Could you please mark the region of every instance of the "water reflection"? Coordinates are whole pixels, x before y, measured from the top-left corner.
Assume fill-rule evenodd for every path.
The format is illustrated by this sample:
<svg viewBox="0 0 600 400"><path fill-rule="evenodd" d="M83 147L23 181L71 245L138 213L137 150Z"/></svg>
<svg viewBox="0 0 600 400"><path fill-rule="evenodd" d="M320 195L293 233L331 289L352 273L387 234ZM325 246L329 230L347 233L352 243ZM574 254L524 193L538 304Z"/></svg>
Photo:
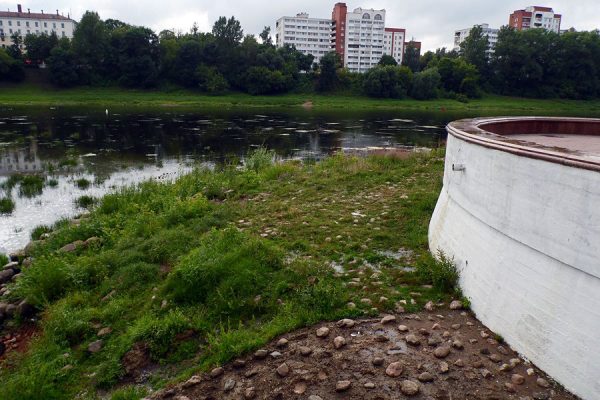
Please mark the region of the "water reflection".
<svg viewBox="0 0 600 400"><path fill-rule="evenodd" d="M82 211L74 203L81 195L100 196L119 187L152 178L171 179L199 164L239 160L252 148L264 146L274 150L283 158L319 159L342 149L439 147L444 139L444 125L456 116L450 115L382 113L351 115L347 113L323 114L302 111L267 113L231 111L211 112L161 109L141 112L123 109L110 110L107 116L103 109L64 108L54 109L0 109L0 198L11 197L17 206L11 214L0 215L0 252L14 251L27 244L31 230L37 225L53 223L60 218L72 216ZM23 176L41 178L42 191L23 191ZM77 184L78 180L88 180L91 184L87 190Z"/></svg>

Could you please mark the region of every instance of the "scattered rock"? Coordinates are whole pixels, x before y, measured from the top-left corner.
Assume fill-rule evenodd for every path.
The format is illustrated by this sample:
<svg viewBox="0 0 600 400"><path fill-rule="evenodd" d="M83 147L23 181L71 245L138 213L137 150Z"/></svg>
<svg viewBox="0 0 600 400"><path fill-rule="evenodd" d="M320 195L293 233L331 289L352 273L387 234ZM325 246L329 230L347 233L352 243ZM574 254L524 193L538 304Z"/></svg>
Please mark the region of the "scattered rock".
<svg viewBox="0 0 600 400"><path fill-rule="evenodd" d="M330 329L326 327L322 327L316 330L316 336L320 338L324 338L328 336L330 332Z"/></svg>
<svg viewBox="0 0 600 400"><path fill-rule="evenodd" d="M184 388L188 388L199 384L202 382L202 378L196 374L189 379L182 385Z"/></svg>
<svg viewBox="0 0 600 400"><path fill-rule="evenodd" d="M106 328L102 328L99 332L98 330L97 336L101 337L109 335L111 332L112 334L112 328L108 327L104 327Z"/></svg>
<svg viewBox="0 0 600 400"><path fill-rule="evenodd" d="M439 367L440 373L444 374L448 372L449 372L449 364L446 362L441 362L440 365L440 369Z"/></svg>
<svg viewBox="0 0 600 400"><path fill-rule="evenodd" d="M33 316L36 312L36 311L35 307L28 303L27 300L22 300L17 306L16 312L22 317L27 318Z"/></svg>
<svg viewBox="0 0 600 400"><path fill-rule="evenodd" d="M455 300L450 303L449 308L452 310L458 310L462 309L462 302L458 300Z"/></svg>
<svg viewBox="0 0 600 400"><path fill-rule="evenodd" d="M437 358L445 358L450 354L450 350L451 351L449 346L440 346L434 350L434 356Z"/></svg>
<svg viewBox="0 0 600 400"><path fill-rule="evenodd" d="M495 353L493 354L491 354L489 358L492 362L497 363L501 362L502 361L502 357L499 355Z"/></svg>
<svg viewBox="0 0 600 400"><path fill-rule="evenodd" d="M88 345L88 351L91 353L97 353L102 349L103 345L103 340L98 340L93 342Z"/></svg>
<svg viewBox="0 0 600 400"><path fill-rule="evenodd" d="M402 332L408 332L409 330L409 328L405 325L399 325L398 328L399 331Z"/></svg>
<svg viewBox="0 0 600 400"><path fill-rule="evenodd" d="M340 336L336 337L333 342L335 349L339 349L346 345L346 341L344 337Z"/></svg>
<svg viewBox="0 0 600 400"><path fill-rule="evenodd" d="M276 347L282 348L288 345L289 342L288 339L284 338L281 338L277 343Z"/></svg>
<svg viewBox="0 0 600 400"><path fill-rule="evenodd" d="M396 317L392 315L385 315L380 322L384 325L390 323L394 322L396 321Z"/></svg>
<svg viewBox="0 0 600 400"><path fill-rule="evenodd" d="M254 387L249 387L245 389L244 394L244 398L250 400L250 399L254 399L256 396L256 392Z"/></svg>
<svg viewBox="0 0 600 400"><path fill-rule="evenodd" d="M434 303L431 301L430 301L426 303L424 307L425 309L425 310L429 311L433 311L434 309Z"/></svg>
<svg viewBox="0 0 600 400"><path fill-rule="evenodd" d="M506 382L508 383L505 383L505 388L507 392L511 393L515 393L516 391L516 386L515 388L514 384L510 383Z"/></svg>
<svg viewBox="0 0 600 400"><path fill-rule="evenodd" d="M528 368L526 371L527 375L529 376L533 376L535 374L535 370L532 368Z"/></svg>
<svg viewBox="0 0 600 400"><path fill-rule="evenodd" d="M364 298L360 300L361 303L365 305L370 305L368 306L372 305L372 301L371 300L367 298Z"/></svg>
<svg viewBox="0 0 600 400"><path fill-rule="evenodd" d="M80 240L70 243L62 247L59 251L60 252L68 253L76 251L79 248L83 246L84 246L84 242Z"/></svg>
<svg viewBox="0 0 600 400"><path fill-rule="evenodd" d="M481 370L481 374L485 379L490 378L494 375L487 369L483 369Z"/></svg>
<svg viewBox="0 0 600 400"><path fill-rule="evenodd" d="M143 369L145 367L150 364L151 360L150 357L150 353L148 345L142 342L136 342L132 347L122 358L122 364L125 371L128 376L138 376Z"/></svg>
<svg viewBox="0 0 600 400"><path fill-rule="evenodd" d="M236 381L232 379L227 379L224 385L223 390L226 392L233 390L236 385Z"/></svg>
<svg viewBox="0 0 600 400"><path fill-rule="evenodd" d="M461 359L457 359L454 363L454 365L460 368L463 368L465 365L464 361Z"/></svg>
<svg viewBox="0 0 600 400"><path fill-rule="evenodd" d="M10 269L8 269L0 271L0 284L8 283L15 274L14 270Z"/></svg>
<svg viewBox="0 0 600 400"><path fill-rule="evenodd" d="M342 319L336 323L336 326L340 328L351 328L355 326L355 321L351 319Z"/></svg>
<svg viewBox="0 0 600 400"><path fill-rule="evenodd" d="M352 382L347 380L343 380L345 381L338 381L336 384L336 392L343 392L348 390L351 386Z"/></svg>
<svg viewBox="0 0 600 400"><path fill-rule="evenodd" d="M307 388L307 384L304 382L300 382L296 384L293 390L295 394L297 394L301 395L305 393Z"/></svg>
<svg viewBox="0 0 600 400"><path fill-rule="evenodd" d="M281 377L285 377L288 375L289 375L290 370L288 365L285 362L278 367L276 371L279 376Z"/></svg>
<svg viewBox="0 0 600 400"><path fill-rule="evenodd" d="M274 351L269 354L271 358L277 359L275 358L279 358L283 355L281 353L277 351Z"/></svg>
<svg viewBox="0 0 600 400"><path fill-rule="evenodd" d="M402 393L408 396L413 396L419 393L420 389L419 385L415 382L408 380L403 380L400 387Z"/></svg>
<svg viewBox="0 0 600 400"><path fill-rule="evenodd" d="M425 383L432 382L433 382L434 378L434 377L431 373L427 372L423 372L418 376L418 380Z"/></svg>
<svg viewBox="0 0 600 400"><path fill-rule="evenodd" d="M310 395L308 398L308 400L323 400L320 396L316 395Z"/></svg>
<svg viewBox="0 0 600 400"><path fill-rule="evenodd" d="M372 382L368 382L364 384L364 388L369 389L373 389L377 386Z"/></svg>
<svg viewBox="0 0 600 400"><path fill-rule="evenodd" d="M451 329L458 330L461 328L461 324L454 324L451 327L453 328Z"/></svg>
<svg viewBox="0 0 600 400"><path fill-rule="evenodd" d="M417 338L417 336L413 334L408 334L405 339L407 343L408 344L412 346L419 346L421 343L419 338Z"/></svg>
<svg viewBox="0 0 600 400"><path fill-rule="evenodd" d="M255 351L254 356L255 358L260 360L264 359L268 356L269 352L266 350L262 349Z"/></svg>
<svg viewBox="0 0 600 400"><path fill-rule="evenodd" d="M310 348L306 346L300 346L298 349L298 350L302 356L306 357L312 354L313 350Z"/></svg>
<svg viewBox="0 0 600 400"><path fill-rule="evenodd" d="M375 366L382 366L384 363L384 358L380 357L375 357L374 359L373 357L372 364Z"/></svg>
<svg viewBox="0 0 600 400"><path fill-rule="evenodd" d="M210 373L211 378L215 378L219 377L224 373L224 369L222 367L218 367L211 370Z"/></svg>
<svg viewBox="0 0 600 400"><path fill-rule="evenodd" d="M537 385L543 388L548 388L550 387L550 383L546 380L542 378L538 378L536 381Z"/></svg>
<svg viewBox="0 0 600 400"><path fill-rule="evenodd" d="M392 377L397 377L401 375L404 369L402 363L398 362L394 362L387 366L385 373L389 376Z"/></svg>
<svg viewBox="0 0 600 400"><path fill-rule="evenodd" d="M244 368L246 365L246 361L242 359L235 359L232 364L234 368L239 369Z"/></svg>
<svg viewBox="0 0 600 400"><path fill-rule="evenodd" d="M513 374L511 377L511 382L515 385L523 385L525 382L525 378L521 375L517 374Z"/></svg>
<svg viewBox="0 0 600 400"><path fill-rule="evenodd" d="M464 347L463 342L459 340L455 340L454 342L453 340L452 347L454 347L455 349L462 350Z"/></svg>

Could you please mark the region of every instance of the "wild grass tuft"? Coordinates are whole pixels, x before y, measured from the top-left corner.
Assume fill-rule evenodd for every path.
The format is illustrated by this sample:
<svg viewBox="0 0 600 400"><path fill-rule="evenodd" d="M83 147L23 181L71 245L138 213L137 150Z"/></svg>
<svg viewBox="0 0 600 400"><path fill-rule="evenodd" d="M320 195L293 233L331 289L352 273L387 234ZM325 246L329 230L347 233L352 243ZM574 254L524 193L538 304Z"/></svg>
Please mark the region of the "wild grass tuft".
<svg viewBox="0 0 600 400"><path fill-rule="evenodd" d="M15 207L16 206L14 201L9 197L2 197L4 198L0 198L0 214L10 214L14 211Z"/></svg>
<svg viewBox="0 0 600 400"><path fill-rule="evenodd" d="M454 260L441 251L438 250L437 257L428 256L424 256L417 265L417 271L426 282L430 283L439 290L448 293L460 290L458 284L459 278L459 274Z"/></svg>
<svg viewBox="0 0 600 400"><path fill-rule="evenodd" d="M274 151L267 149L263 147L259 147L248 154L245 159L244 163L247 169L252 171L259 172L265 169L270 166L274 164L275 155Z"/></svg>
<svg viewBox="0 0 600 400"><path fill-rule="evenodd" d="M35 241L40 239L42 235L48 233L52 232L52 228L46 225L40 225L36 227L32 231L31 235L31 239Z"/></svg>

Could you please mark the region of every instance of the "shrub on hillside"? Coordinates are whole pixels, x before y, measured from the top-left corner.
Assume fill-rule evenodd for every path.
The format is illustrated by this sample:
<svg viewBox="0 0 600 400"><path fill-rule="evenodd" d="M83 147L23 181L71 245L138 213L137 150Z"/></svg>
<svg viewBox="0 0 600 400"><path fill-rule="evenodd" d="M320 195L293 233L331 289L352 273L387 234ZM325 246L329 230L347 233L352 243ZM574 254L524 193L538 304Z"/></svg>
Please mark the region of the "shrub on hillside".
<svg viewBox="0 0 600 400"><path fill-rule="evenodd" d="M436 68L430 68L415 74L414 77L410 94L414 98L418 100L423 100L434 99L438 97L438 93L441 82L441 77Z"/></svg>
<svg viewBox="0 0 600 400"><path fill-rule="evenodd" d="M398 99L406 97L410 89L413 78L413 73L407 66L387 66L383 67L375 67L365 74L363 85L364 92L369 96L383 98L396 98Z"/></svg>

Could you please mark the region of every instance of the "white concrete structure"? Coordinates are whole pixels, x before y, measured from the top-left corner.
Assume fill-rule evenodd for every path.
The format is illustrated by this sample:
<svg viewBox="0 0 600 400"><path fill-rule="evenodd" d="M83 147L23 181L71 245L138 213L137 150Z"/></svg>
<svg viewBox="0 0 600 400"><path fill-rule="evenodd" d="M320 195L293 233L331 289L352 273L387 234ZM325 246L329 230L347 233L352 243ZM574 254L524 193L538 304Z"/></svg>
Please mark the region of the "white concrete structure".
<svg viewBox="0 0 600 400"><path fill-rule="evenodd" d="M305 13L300 13L295 17L282 17L276 23L276 46L281 47L287 45L294 46L296 49L304 54L310 54L314 56L316 63L327 53L332 51L331 37L332 19L311 18Z"/></svg>
<svg viewBox="0 0 600 400"><path fill-rule="evenodd" d="M479 25L474 25L482 27L483 35L488 38L488 54L493 53L495 47L498 40L499 29L489 27L489 24L483 24ZM454 36L454 51L460 51L460 46L469 36L472 28L465 28L467 29L456 30Z"/></svg>
<svg viewBox="0 0 600 400"><path fill-rule="evenodd" d="M344 65L350 72L365 72L377 65L384 53L385 19L386 11L382 10L366 9L358 8L351 12L347 13L346 20L346 29L345 54Z"/></svg>
<svg viewBox="0 0 600 400"><path fill-rule="evenodd" d="M384 54L392 56L400 66L403 60L405 45L406 33L405 29L391 28L385 28L384 37Z"/></svg>
<svg viewBox="0 0 600 400"><path fill-rule="evenodd" d="M461 121L449 125L443 190L431 221L429 235L431 251L442 250L446 255L453 258L460 272L460 285L478 318L491 329L504 337L509 344L571 391L585 399L600 399L600 318L600 164L600 120L569 119L561 125L553 118L526 118L527 129L523 132L515 117L488 121L481 120ZM504 137L490 132L503 133L582 134L580 148L561 151L545 145L534 145L519 140L518 136ZM596 153L586 150L595 147Z"/></svg>

